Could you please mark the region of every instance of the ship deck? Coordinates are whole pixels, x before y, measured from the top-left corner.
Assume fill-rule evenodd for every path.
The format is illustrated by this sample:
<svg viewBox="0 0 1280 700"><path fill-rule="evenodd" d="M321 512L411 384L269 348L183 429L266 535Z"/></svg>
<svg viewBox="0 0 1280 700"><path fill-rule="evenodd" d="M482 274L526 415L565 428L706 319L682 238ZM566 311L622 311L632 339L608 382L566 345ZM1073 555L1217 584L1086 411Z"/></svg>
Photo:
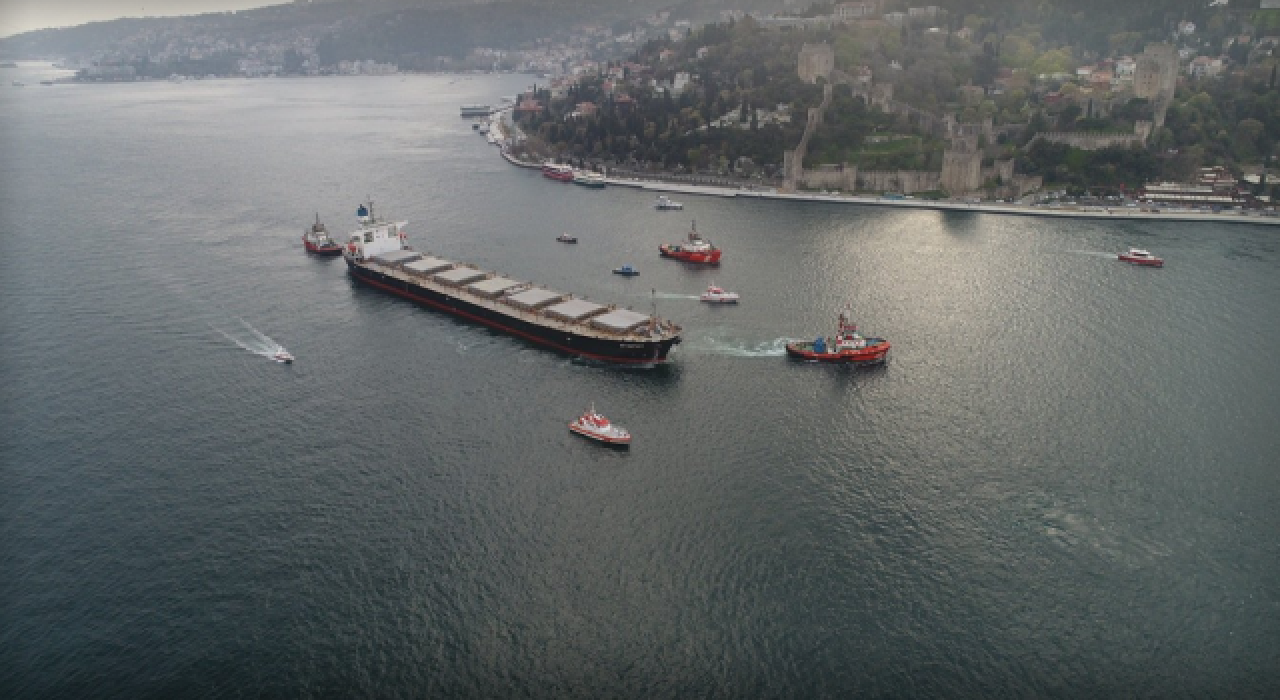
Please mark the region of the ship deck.
<svg viewBox="0 0 1280 700"><path fill-rule="evenodd" d="M661 335L656 336L634 331L613 331L590 325L593 319L610 313L620 308L615 305L604 305L602 311L577 321L567 321L551 317L538 310L527 310L502 302L501 297L492 299L473 293L464 286L458 287L441 284L430 278L409 274L400 269L365 259L357 264L414 286L452 297L463 299L469 303L500 313L509 317L535 323L542 327L558 329L576 335L616 341L641 343L656 342L679 336L680 328L669 321L658 320ZM578 299L566 294L566 299Z"/></svg>

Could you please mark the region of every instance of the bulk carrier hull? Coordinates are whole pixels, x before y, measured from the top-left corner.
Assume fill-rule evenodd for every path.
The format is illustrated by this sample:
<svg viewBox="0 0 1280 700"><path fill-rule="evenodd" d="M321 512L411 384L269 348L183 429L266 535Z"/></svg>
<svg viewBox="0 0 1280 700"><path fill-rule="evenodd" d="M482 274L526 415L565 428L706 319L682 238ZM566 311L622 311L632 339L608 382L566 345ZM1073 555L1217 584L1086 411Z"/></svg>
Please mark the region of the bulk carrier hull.
<svg viewBox="0 0 1280 700"><path fill-rule="evenodd" d="M679 335L667 335L657 338L645 338L634 336L623 338L604 337L580 324L571 324L549 320L535 312L504 306L491 300L474 299L460 292L429 286L407 276L346 256L349 274L360 283L404 298L420 304L571 355L598 361L636 366L654 366L667 363L670 349L681 340Z"/></svg>

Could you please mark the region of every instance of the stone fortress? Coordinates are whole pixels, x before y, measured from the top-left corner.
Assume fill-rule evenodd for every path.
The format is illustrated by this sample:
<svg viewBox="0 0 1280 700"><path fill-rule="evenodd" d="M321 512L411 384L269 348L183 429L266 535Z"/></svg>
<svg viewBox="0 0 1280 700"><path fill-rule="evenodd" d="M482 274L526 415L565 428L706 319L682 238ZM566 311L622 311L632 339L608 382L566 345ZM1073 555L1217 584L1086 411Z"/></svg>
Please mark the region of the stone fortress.
<svg viewBox="0 0 1280 700"><path fill-rule="evenodd" d="M981 167L985 149L978 146L981 138L991 148L1000 136L1019 136L1026 130L1026 124L993 125L990 117L977 124L958 123L951 114L938 116L894 99L892 83L874 84L867 75L851 76L834 67L834 50L827 44L805 44L798 55L798 77L811 84L824 81L824 98L819 107L810 109L804 135L795 149L784 152L784 189L794 191L799 187L856 191L877 191L905 193L944 190L955 197L985 191L998 198L1019 197L1042 186L1041 177L1014 173L1014 160L996 160L992 166ZM947 141L941 171L863 171L846 163L805 168L803 164L812 133L820 127L836 86L864 100L870 107L901 116L917 130ZM1155 128L1160 128L1177 83L1178 58L1171 44L1152 44L1138 57L1132 97L1150 99L1154 107L1155 120L1137 120L1132 133L1074 132L1039 132L1030 139L1064 144L1090 151L1115 146L1143 146ZM1112 101L1089 101L1090 114L1109 114Z"/></svg>

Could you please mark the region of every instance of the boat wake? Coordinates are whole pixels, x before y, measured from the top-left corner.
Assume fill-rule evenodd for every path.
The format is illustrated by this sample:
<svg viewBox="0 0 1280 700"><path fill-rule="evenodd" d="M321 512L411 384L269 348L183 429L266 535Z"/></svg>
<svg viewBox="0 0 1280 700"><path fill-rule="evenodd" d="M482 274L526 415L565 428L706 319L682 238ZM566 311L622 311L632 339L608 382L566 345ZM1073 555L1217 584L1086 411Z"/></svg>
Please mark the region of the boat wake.
<svg viewBox="0 0 1280 700"><path fill-rule="evenodd" d="M658 293L650 295L643 295L646 296L650 296L655 299L680 300L697 300L701 297L697 295L666 293Z"/></svg>
<svg viewBox="0 0 1280 700"><path fill-rule="evenodd" d="M210 324L210 327L225 338L244 350L257 355L274 359L281 353L286 353L284 346L255 328L250 324L242 319L236 318L244 328L237 333L232 333Z"/></svg>
<svg viewBox="0 0 1280 700"><path fill-rule="evenodd" d="M1073 254L1084 255L1114 259L1118 255L1114 252L1091 251L1081 250L1070 250L1065 252Z"/></svg>
<svg viewBox="0 0 1280 700"><path fill-rule="evenodd" d="M690 342L688 349L694 354L749 358L764 357L778 357L786 355L786 344L792 340L788 338L778 338L773 340L750 345L746 343L713 339L701 339Z"/></svg>

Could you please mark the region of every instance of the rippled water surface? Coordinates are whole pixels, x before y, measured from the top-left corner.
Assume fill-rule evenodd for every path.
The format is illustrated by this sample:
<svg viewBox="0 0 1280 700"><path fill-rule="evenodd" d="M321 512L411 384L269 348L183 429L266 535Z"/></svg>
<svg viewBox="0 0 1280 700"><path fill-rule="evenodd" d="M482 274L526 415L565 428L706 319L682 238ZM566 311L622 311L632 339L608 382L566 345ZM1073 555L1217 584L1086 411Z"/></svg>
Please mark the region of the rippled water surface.
<svg viewBox="0 0 1280 700"><path fill-rule="evenodd" d="M507 166L457 115L457 105L514 93L528 80L514 76L281 80L0 88L0 329L0 606L0 697L638 697L1275 696L1280 693L1280 361L1280 231L1250 226L1053 220L685 196L685 212L654 212L649 193L617 187L589 192ZM687 331L670 367L649 372L589 366L352 284L340 260L307 257L298 237L316 213L341 234L367 194L385 215L408 219L415 246L556 288L676 319ZM795 363L782 356L783 339L827 334L846 303L865 330L893 341L890 364L870 371ZM630 452L608 451L569 434L565 423L591 402L637 435ZM720 269L697 269L657 258L657 243L683 237L691 221L727 253ZM1127 267L1107 255L1131 244L1150 248L1169 262L1162 271ZM255 354L253 328L289 348L299 361L284 367ZM740 307L701 306L694 297L713 281L744 296ZM634 280L608 274L623 262L642 269ZM580 236L577 247L553 242L565 230Z"/></svg>

